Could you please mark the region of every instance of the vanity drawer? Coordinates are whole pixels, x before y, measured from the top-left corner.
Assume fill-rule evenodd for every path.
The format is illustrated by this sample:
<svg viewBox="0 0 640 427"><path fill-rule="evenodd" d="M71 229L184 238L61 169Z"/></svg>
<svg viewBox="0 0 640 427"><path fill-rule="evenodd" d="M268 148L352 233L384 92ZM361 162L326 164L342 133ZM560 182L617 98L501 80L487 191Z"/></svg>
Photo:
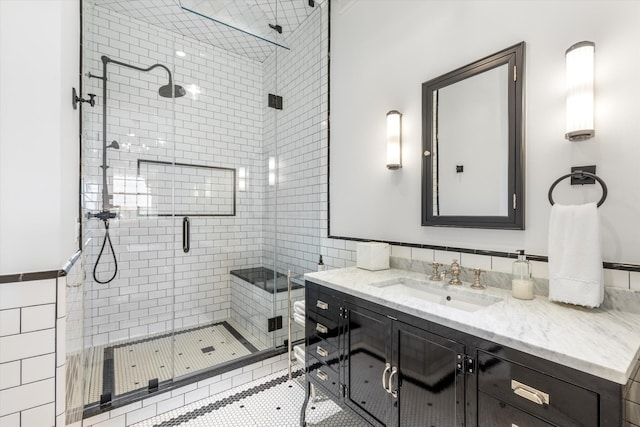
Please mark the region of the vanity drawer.
<svg viewBox="0 0 640 427"><path fill-rule="evenodd" d="M308 312L314 312L331 319L338 319L340 316L340 305L339 300L322 290L312 287L307 289L307 297L306 308Z"/></svg>
<svg viewBox="0 0 640 427"><path fill-rule="evenodd" d="M479 390L493 396L506 403L550 422L564 427L577 426L594 427L598 426L598 395L591 391L506 360L482 351L478 351L478 386Z"/></svg>
<svg viewBox="0 0 640 427"><path fill-rule="evenodd" d="M331 345L326 341L322 340L318 340L317 342L309 343L306 347L307 355L317 359L336 372L339 372L339 363L340 361L338 348Z"/></svg>
<svg viewBox="0 0 640 427"><path fill-rule="evenodd" d="M481 392L478 397L478 427L553 427L553 425L542 420L512 406L498 400L486 394Z"/></svg>
<svg viewBox="0 0 640 427"><path fill-rule="evenodd" d="M328 368L328 366L315 358L310 356L309 352L307 352L306 360L307 372L307 378L320 385L336 397L340 397L339 386L339 374L332 369Z"/></svg>
<svg viewBox="0 0 640 427"><path fill-rule="evenodd" d="M308 312L305 324L306 334L308 336L315 336L327 342L330 346L338 348L338 345L340 332L338 322L320 315L312 312Z"/></svg>

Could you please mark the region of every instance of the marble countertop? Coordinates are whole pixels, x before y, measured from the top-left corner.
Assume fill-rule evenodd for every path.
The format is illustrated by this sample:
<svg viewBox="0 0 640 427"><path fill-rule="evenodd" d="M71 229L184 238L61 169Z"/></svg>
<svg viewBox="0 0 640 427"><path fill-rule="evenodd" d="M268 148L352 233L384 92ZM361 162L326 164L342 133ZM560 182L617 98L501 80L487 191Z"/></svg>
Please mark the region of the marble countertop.
<svg viewBox="0 0 640 427"><path fill-rule="evenodd" d="M532 300L520 300L512 297L510 290L491 287L480 291L472 290L469 283L454 287L440 282L430 282L430 285L453 289L452 292L466 292L475 294L482 298L499 298L499 301L477 311L469 312L423 300L380 287L381 283L407 278L424 281L429 278L423 274L397 269L382 270L374 272L353 267L306 274L305 278L326 287L470 334L621 384L626 384L633 368L640 355L640 315L616 310L590 309L551 302L545 297L537 296Z"/></svg>

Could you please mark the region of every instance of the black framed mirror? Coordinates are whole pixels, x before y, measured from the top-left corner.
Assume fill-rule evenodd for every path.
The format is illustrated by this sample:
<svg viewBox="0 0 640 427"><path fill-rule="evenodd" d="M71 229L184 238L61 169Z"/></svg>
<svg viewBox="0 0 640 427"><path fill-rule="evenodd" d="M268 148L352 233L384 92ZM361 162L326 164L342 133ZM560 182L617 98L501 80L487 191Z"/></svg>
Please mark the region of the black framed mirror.
<svg viewBox="0 0 640 427"><path fill-rule="evenodd" d="M423 146L422 169L422 225L504 229L524 229L524 134L523 111L524 54L525 43L520 43L426 82L422 84L422 136Z"/></svg>

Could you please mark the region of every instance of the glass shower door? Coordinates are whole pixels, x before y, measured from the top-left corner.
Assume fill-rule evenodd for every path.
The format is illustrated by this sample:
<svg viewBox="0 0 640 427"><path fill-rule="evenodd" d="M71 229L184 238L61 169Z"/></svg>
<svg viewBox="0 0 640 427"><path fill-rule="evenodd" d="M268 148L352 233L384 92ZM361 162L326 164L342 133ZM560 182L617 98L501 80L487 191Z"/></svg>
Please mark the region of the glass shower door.
<svg viewBox="0 0 640 427"><path fill-rule="evenodd" d="M86 1L83 5L83 93L95 95L95 106L83 105L82 148L82 176L83 242L85 258L85 404L96 407L146 393L173 378L174 274L177 226L174 220L174 177L162 170L174 164L176 97L170 65L164 59L175 49L159 45L157 52L132 54L133 39L129 46L117 41L136 30L142 39L146 30L132 20Z"/></svg>

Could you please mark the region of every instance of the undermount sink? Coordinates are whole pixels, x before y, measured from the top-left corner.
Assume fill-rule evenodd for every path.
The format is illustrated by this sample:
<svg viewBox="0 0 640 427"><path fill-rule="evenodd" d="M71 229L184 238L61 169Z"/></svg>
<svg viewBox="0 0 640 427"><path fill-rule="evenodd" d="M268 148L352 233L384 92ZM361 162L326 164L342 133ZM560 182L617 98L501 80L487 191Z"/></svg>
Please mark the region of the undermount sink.
<svg viewBox="0 0 640 427"><path fill-rule="evenodd" d="M469 312L473 312L487 307L501 300L501 298L483 294L473 294L472 291L467 291L453 288L448 285L441 285L433 284L429 282L406 278L402 278L373 284L372 285L381 289L387 290L395 294L409 296L433 303Z"/></svg>

